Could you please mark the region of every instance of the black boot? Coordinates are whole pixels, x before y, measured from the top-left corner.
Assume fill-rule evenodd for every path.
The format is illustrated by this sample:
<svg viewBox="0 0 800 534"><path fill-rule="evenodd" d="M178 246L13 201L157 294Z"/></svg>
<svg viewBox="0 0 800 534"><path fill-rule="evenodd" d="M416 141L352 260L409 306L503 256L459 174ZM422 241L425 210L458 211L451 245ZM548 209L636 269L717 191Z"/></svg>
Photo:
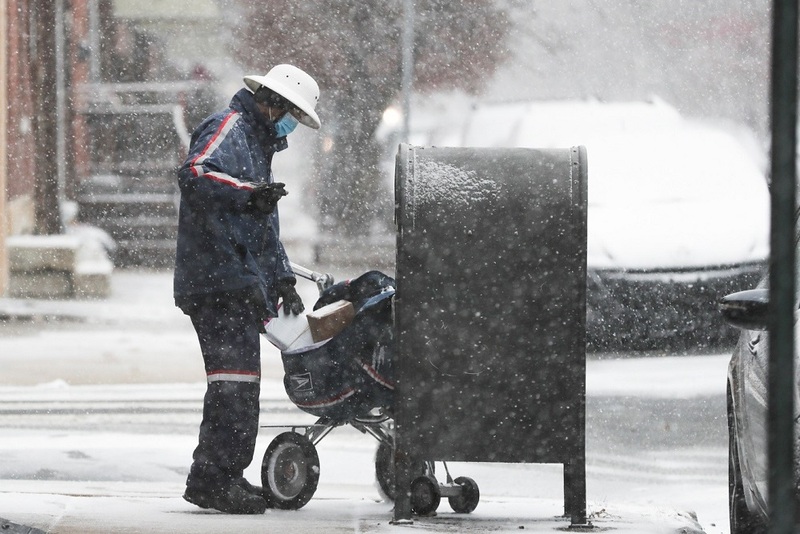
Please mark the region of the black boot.
<svg viewBox="0 0 800 534"><path fill-rule="evenodd" d="M252 484L243 477L241 477L233 483L240 487L250 494L259 496L263 498L263 488L260 486L256 486Z"/></svg>
<svg viewBox="0 0 800 534"><path fill-rule="evenodd" d="M267 506L266 502L261 496L250 493L235 483L226 489L213 491L187 487L183 497L186 501L206 509L211 508L227 514L263 514Z"/></svg>

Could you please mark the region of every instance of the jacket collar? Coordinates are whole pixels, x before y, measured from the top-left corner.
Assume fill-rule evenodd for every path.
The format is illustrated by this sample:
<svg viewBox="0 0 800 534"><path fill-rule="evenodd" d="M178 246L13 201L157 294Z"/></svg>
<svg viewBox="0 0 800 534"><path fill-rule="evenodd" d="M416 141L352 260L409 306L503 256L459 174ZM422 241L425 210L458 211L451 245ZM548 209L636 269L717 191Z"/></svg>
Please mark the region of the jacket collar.
<svg viewBox="0 0 800 534"><path fill-rule="evenodd" d="M245 88L241 88L234 96L231 101L230 108L241 113L243 117L252 127L259 141L262 146L275 152L288 148L288 142L286 137L277 138L274 122L268 119L258 108L251 92Z"/></svg>

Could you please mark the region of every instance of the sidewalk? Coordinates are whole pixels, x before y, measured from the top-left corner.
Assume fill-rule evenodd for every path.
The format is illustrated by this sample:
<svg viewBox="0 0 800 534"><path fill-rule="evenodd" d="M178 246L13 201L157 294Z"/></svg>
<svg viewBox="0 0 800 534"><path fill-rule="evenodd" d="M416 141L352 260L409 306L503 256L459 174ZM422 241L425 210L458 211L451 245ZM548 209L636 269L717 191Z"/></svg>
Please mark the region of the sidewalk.
<svg viewBox="0 0 800 534"><path fill-rule="evenodd" d="M95 487L87 491L85 487L56 486L45 493L21 489L15 500L21 508L15 515L46 532L65 534L155 533L174 534L218 534L226 532L279 532L283 534L301 534L437 532L466 533L569 532L569 520L558 516L559 510L552 501L512 499L482 502L479 509L469 515L442 513L435 517L416 518L411 525L391 525L391 504L366 500L353 493L339 492L335 495L317 495L308 506L298 511L269 510L262 516L230 516L194 508L174 496L179 487L153 484L142 486L117 484ZM614 532L619 534L678 533L695 533L692 518L665 514L653 518L647 510L625 509L603 509L591 518L594 529L579 529L584 532Z"/></svg>
<svg viewBox="0 0 800 534"><path fill-rule="evenodd" d="M569 527L560 495L548 495L549 488L559 487L559 474L550 466L507 465L500 481L487 466L470 465L469 474L481 482L482 498L474 514L454 514L444 500L436 517L416 518L411 525L392 525L391 503L383 502L373 480L374 441L349 428L336 431L319 450L324 479L311 502L299 511L270 510L262 516L230 516L194 507L180 499L199 421L204 377L199 351L189 320L173 306L169 272L120 271L113 274L111 298L101 301L19 301L0 299L0 407L9 413L30 408L24 403L38 403L41 415L26 417L22 426L0 415L0 452L0 517L14 523L56 534L261 532L267 530L287 533L426 532L559 532ZM589 518L596 531L610 530L623 534L704 532L690 513L590 501ZM264 341L262 410L277 402L287 410L291 407L282 390L280 356L276 349ZM182 416L153 424L146 412L135 411L146 402L151 411L162 402ZM275 431L269 428L260 438L256 458L246 475L253 481L259 480L260 456ZM301 280L298 287L307 305L315 300L316 286ZM102 401L114 404L108 411L97 407ZM126 415L113 419L116 408Z"/></svg>

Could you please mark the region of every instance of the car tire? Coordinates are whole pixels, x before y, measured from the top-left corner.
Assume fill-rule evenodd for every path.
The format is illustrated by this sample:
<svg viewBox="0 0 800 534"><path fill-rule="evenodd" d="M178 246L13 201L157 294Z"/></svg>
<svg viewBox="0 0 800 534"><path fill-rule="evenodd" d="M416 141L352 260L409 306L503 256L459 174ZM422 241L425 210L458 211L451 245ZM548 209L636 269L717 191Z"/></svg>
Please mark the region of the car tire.
<svg viewBox="0 0 800 534"><path fill-rule="evenodd" d="M763 520L748 509L745 497L738 452L738 440L735 429L732 397L730 391L730 385L728 385L727 404L729 443L728 461L729 467L729 481L728 485L730 534L766 534L767 527Z"/></svg>

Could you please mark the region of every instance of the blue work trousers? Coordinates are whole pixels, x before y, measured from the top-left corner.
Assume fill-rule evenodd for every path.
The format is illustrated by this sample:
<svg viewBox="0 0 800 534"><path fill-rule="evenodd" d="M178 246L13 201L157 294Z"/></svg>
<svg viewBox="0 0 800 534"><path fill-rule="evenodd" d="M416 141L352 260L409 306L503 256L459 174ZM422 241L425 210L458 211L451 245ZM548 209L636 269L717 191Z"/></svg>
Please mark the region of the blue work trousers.
<svg viewBox="0 0 800 534"><path fill-rule="evenodd" d="M252 462L259 423L260 363L259 323L263 315L257 298L250 298L254 291L215 294L199 300L185 310L190 317L198 337L207 375L207 385L198 442L193 455L193 462L187 481L187 487L215 491L224 490L241 478L244 470Z"/></svg>

